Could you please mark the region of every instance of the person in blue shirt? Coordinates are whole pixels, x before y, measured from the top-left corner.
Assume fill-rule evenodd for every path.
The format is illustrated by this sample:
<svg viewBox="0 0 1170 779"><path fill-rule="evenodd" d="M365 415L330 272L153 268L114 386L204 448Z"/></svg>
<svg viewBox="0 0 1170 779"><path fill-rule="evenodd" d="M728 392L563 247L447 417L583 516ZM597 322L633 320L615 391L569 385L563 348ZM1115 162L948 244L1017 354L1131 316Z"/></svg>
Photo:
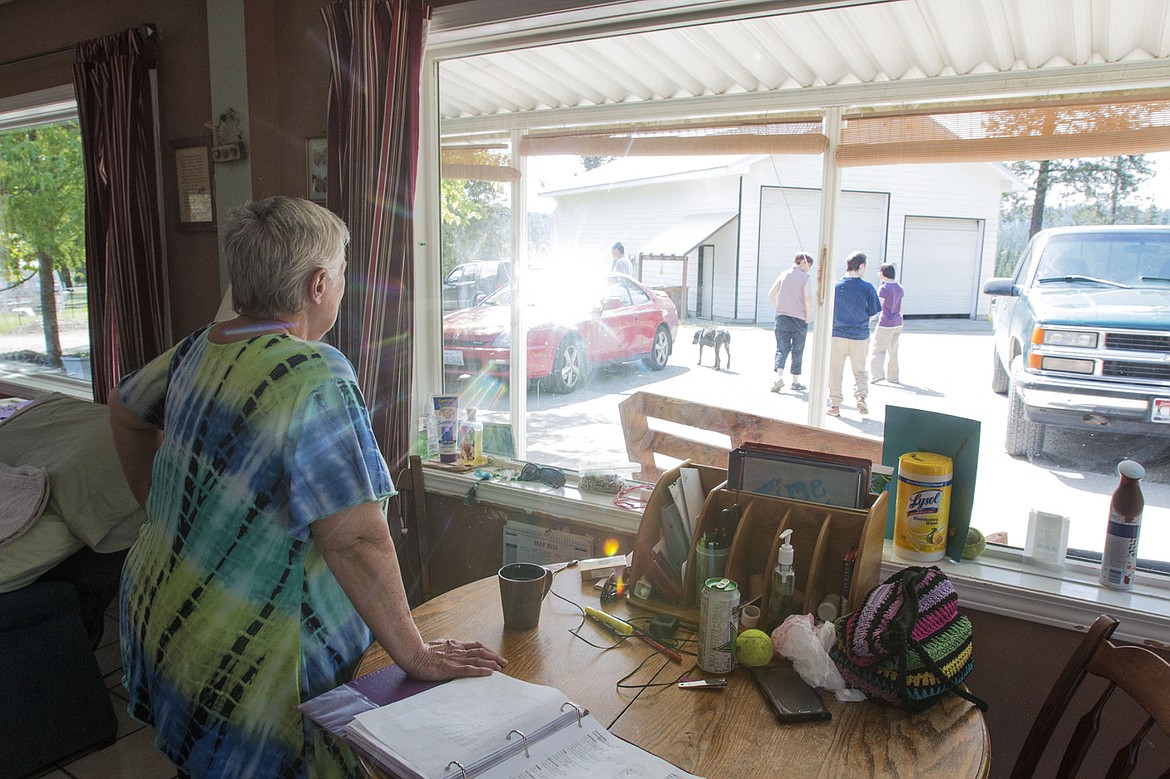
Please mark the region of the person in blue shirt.
<svg viewBox="0 0 1170 779"><path fill-rule="evenodd" d="M868 414L868 408L865 401L868 391L867 356L869 344L869 320L881 311L881 303L873 286L862 278L866 265L866 255L859 250L849 255L846 261L846 275L835 284L834 310L829 375L829 416L840 416L840 406L843 399L842 386L845 360L849 360L854 376L854 393L858 412L863 415Z"/></svg>

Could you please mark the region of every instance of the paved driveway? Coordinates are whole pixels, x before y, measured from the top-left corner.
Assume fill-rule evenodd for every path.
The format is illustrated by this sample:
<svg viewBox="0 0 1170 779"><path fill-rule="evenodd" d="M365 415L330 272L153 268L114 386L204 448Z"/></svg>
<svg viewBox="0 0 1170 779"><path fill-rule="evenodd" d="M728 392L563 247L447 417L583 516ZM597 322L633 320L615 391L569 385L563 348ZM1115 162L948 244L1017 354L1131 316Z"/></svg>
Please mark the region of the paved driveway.
<svg viewBox="0 0 1170 779"><path fill-rule="evenodd" d="M1005 530L1012 545L1024 546L1029 508L1071 516L1070 547L1100 550L1103 543L1109 498L1116 484L1115 463L1128 456L1147 467L1141 556L1166 559L1170 545L1170 439L1136 437L1049 430L1044 452L1032 462L1011 458L1002 451L1007 401L990 390L991 332L988 322L968 320L917 320L908 322L902 338L901 385L875 384L869 394L870 415L861 417L851 405L843 405L841 418L825 418L829 429L882 438L886 405L912 406L980 420L982 428L974 524L986 533ZM715 372L710 348L704 351L704 365L697 365L699 348L691 343L696 327L683 324L668 367L656 373L634 365L601 370L586 387L566 397L532 390L529 394L528 459L577 466L628 462L617 407L622 398L641 390L803 423L807 421L807 393L771 393L774 341L770 328L732 326L731 368ZM501 393L494 402L484 399L480 405L506 409L506 396ZM845 376L845 396L850 398L851 376Z"/></svg>

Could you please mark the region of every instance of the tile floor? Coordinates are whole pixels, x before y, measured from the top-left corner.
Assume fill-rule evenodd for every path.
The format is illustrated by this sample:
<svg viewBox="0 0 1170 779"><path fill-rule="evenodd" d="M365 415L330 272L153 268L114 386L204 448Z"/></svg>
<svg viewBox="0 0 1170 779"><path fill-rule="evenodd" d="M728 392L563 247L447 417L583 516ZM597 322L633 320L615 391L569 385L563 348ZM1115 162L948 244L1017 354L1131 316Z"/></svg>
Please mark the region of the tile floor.
<svg viewBox="0 0 1170 779"><path fill-rule="evenodd" d="M101 750L83 752L67 757L31 776L46 779L172 779L177 775L174 766L155 749L153 743L153 729L139 724L126 713L126 693L121 684L121 662L118 641L118 612L116 602L106 611L106 625L101 644L95 653L118 718L117 740L113 745Z"/></svg>

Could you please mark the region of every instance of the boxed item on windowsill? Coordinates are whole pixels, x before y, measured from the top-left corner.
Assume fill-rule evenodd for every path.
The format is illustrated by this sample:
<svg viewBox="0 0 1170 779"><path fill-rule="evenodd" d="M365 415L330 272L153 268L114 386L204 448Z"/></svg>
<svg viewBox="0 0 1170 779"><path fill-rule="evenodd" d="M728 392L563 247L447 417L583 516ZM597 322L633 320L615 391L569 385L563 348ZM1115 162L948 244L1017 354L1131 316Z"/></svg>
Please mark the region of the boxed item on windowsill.
<svg viewBox="0 0 1170 779"><path fill-rule="evenodd" d="M612 574L620 574L630 563L629 557L624 555L618 555L607 557L581 560L578 565L582 581L589 581L608 578Z"/></svg>

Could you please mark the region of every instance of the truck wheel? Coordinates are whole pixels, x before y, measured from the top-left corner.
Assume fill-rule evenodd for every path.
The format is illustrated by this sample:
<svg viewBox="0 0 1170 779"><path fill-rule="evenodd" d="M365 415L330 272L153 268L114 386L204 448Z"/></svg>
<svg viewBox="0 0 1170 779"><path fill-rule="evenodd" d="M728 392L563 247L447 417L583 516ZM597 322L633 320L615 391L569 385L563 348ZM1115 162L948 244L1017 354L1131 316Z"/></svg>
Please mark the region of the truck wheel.
<svg viewBox="0 0 1170 779"><path fill-rule="evenodd" d="M587 359L581 342L574 337L566 337L559 346L554 361L552 372L548 378L548 386L551 391L558 394L569 394L583 384L587 374Z"/></svg>
<svg viewBox="0 0 1170 779"><path fill-rule="evenodd" d="M1041 451L1044 438L1044 425L1027 419L1022 400L1014 385L1014 382L1010 382L1008 397L1009 405L1005 441L1005 451L1012 456L1033 457Z"/></svg>
<svg viewBox="0 0 1170 779"><path fill-rule="evenodd" d="M669 331L666 326L660 325L656 331L649 356L644 358L644 362L652 371L660 371L665 367L672 350Z"/></svg>
<svg viewBox="0 0 1170 779"><path fill-rule="evenodd" d="M1004 368L997 350L993 349L993 360L991 386L993 392L1000 395L1004 395L1008 392L1009 386L1010 376Z"/></svg>

